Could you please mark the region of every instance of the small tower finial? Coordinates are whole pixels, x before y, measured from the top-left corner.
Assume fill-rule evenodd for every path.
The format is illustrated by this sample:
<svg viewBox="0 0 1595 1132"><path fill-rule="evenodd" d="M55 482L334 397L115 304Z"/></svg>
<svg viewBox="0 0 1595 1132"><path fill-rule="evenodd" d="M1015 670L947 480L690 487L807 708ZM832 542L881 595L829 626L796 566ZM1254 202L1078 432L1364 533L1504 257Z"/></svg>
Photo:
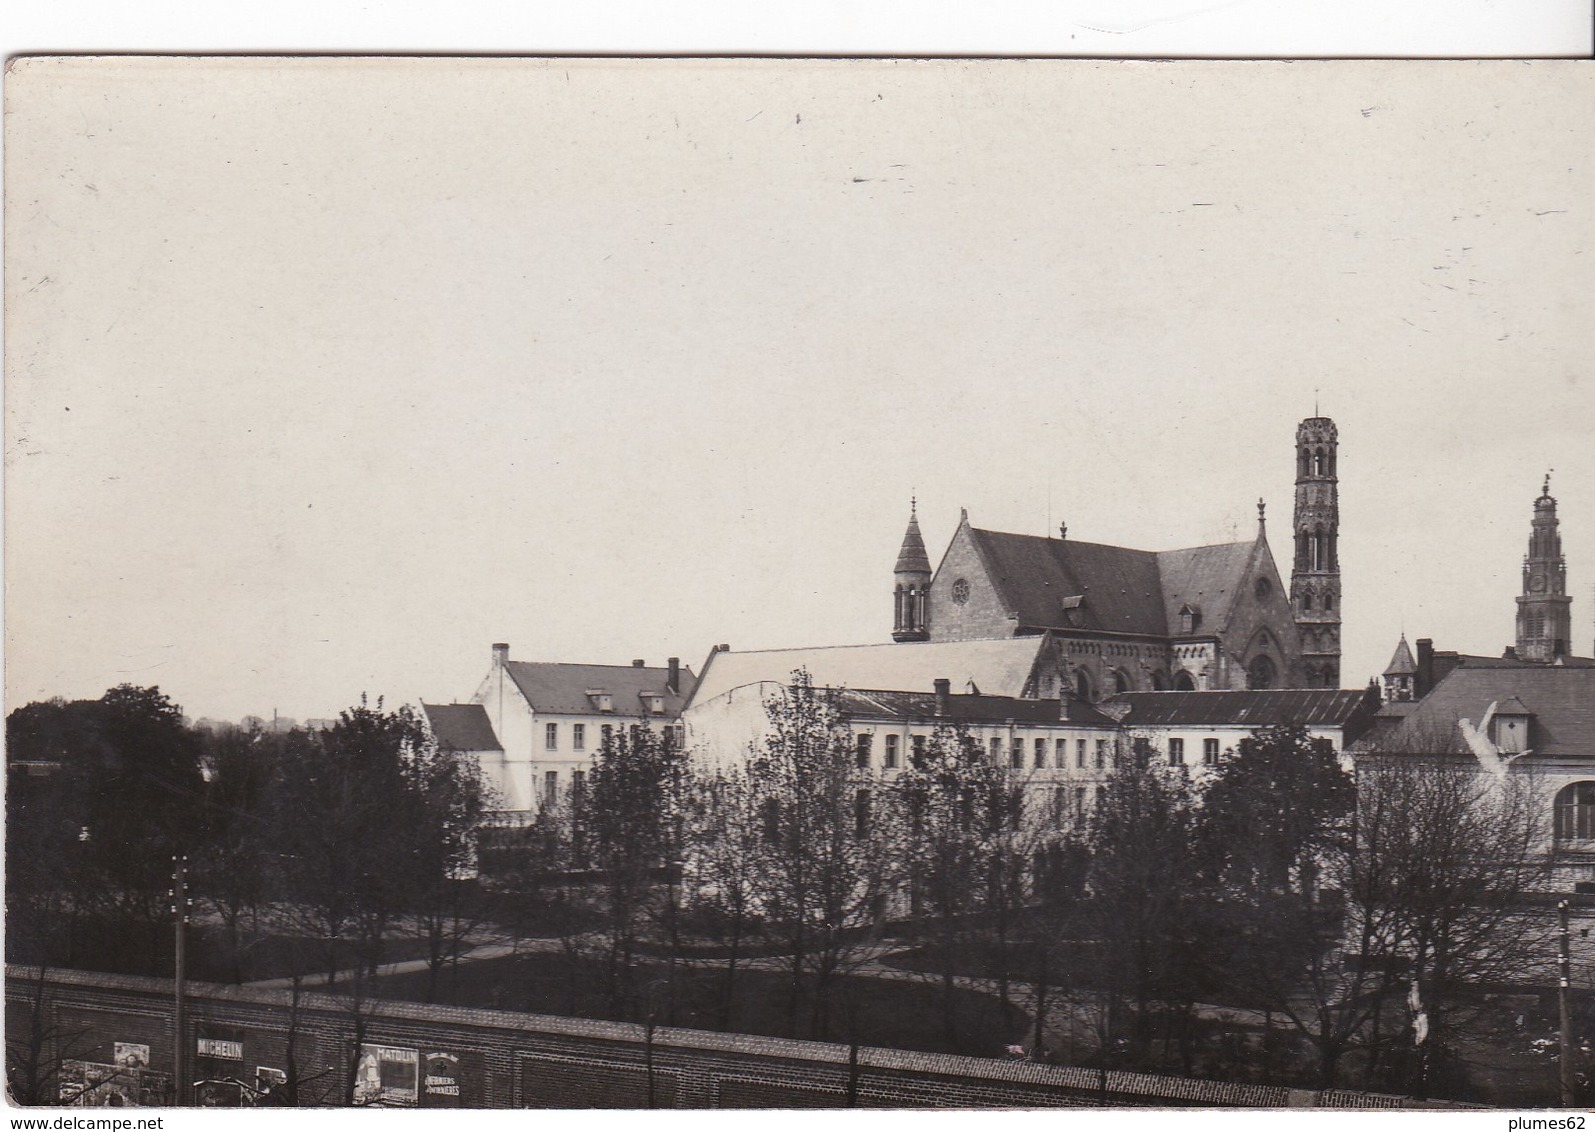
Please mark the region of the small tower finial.
<svg viewBox="0 0 1595 1132"><path fill-rule="evenodd" d="M1265 512L1266 504L1263 498L1260 497L1257 504L1258 513L1260 526L1265 523Z"/></svg>
<svg viewBox="0 0 1595 1132"><path fill-rule="evenodd" d="M1545 475L1542 490L1542 497L1549 497L1549 483L1551 474L1555 469L1548 469Z"/></svg>

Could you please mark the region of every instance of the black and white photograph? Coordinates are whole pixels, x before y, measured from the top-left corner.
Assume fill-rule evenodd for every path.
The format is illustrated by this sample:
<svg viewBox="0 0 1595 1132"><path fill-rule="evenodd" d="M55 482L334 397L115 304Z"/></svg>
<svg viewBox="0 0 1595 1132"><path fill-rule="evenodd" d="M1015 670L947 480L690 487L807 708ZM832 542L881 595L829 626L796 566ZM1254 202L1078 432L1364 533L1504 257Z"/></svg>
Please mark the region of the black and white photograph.
<svg viewBox="0 0 1595 1132"><path fill-rule="evenodd" d="M1582 60L321 56L18 55L5 74L6 1092L12 1106L405 1109L980 1109L1525 1112L1595 1106L1595 79Z"/></svg>

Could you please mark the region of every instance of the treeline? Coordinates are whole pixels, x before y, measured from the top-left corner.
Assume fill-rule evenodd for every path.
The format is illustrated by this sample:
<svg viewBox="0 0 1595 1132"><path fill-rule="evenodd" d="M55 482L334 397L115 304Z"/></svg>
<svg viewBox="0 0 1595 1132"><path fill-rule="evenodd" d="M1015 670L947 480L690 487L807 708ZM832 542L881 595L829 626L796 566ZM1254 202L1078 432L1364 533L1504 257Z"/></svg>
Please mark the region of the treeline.
<svg viewBox="0 0 1595 1132"><path fill-rule="evenodd" d="M7 717L7 959L30 964L169 976L174 948L173 858L185 858L198 975L231 980L318 971L335 983L341 971L370 973L398 937L439 968L479 916L468 885L478 827L492 802L475 766L441 753L414 711L361 703L324 730L192 729L159 689L120 686L94 701L52 701L25 705Z"/></svg>
<svg viewBox="0 0 1595 1132"><path fill-rule="evenodd" d="M489 823L493 802L473 767L437 750L414 713L359 705L326 731L194 733L157 689L115 688L98 702L31 704L9 717L8 957L19 962L165 973L171 856L186 853L203 926L234 978L259 977L254 958L265 947L297 948L283 963L353 990L400 946L427 959L429 1001L451 961L475 939L539 939L525 950L540 970L560 972L570 1011L661 1024L695 1024L857 1042L886 970L934 987L942 1049L1000 1055L988 1036L970 1049L969 989L987 991L1004 1010L1007 1041L1035 1058L1277 1083L1457 1095L1471 987L1523 981L1526 958L1552 956L1544 917L1525 913L1525 899L1546 877L1541 811L1531 787L1415 756L1372 760L1351 776L1328 743L1288 727L1260 731L1198 787L1143 742L1124 740L1100 790L1028 782L950 725L908 747L903 768L886 775L861 752L833 697L800 674L768 704L766 737L749 752L682 751L669 728L616 727L585 774L525 827Z"/></svg>
<svg viewBox="0 0 1595 1132"><path fill-rule="evenodd" d="M969 986L990 992L1008 1012L1013 1042L1033 1058L1319 1087L1372 1087L1419 1094L1460 1092L1476 988L1532 979L1554 953L1547 919L1525 903L1548 876L1541 808L1529 782L1481 777L1474 768L1415 756L1369 761L1354 778L1329 744L1297 728L1262 729L1199 786L1142 740L1121 742L1109 778L1096 794L1026 780L950 725L908 748L905 768L888 776L866 762L830 694L800 674L769 704L765 740L734 759L694 762L662 733L636 727L603 749L588 777L504 851L503 867L543 878L545 897L583 902L592 919L571 919L571 951L603 956L597 975L610 1017L672 1020L683 968L716 987L717 1026L744 1027L742 982L752 972L782 971L784 1033L820 1039L857 1040L861 982L848 976L881 961L915 970L940 990L943 1048L960 1049Z"/></svg>

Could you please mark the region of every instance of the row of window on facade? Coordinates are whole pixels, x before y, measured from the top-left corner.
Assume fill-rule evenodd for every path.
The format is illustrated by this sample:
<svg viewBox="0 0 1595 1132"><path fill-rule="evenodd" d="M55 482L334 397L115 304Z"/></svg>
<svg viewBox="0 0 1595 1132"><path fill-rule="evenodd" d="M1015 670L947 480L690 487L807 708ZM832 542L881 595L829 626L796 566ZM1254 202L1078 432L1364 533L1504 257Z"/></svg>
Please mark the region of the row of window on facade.
<svg viewBox="0 0 1595 1132"><path fill-rule="evenodd" d="M1070 739L1060 737L1055 739L1014 737L1006 742L998 735L988 739L989 759L993 765L1007 764L1011 769L1067 769L1070 764ZM1079 769L1105 770L1108 766L1110 739L1073 739L1073 766ZM859 733L855 740L856 764L858 770L873 770L874 738L873 733ZM897 769L901 764L901 736L889 733L883 736L882 769ZM1202 740L1202 765L1216 765L1221 757L1219 738L1207 737ZM1167 752L1170 765L1179 766L1186 765L1185 739L1169 738ZM910 735L912 755L916 761L923 758L928 740L925 734Z"/></svg>
<svg viewBox="0 0 1595 1132"><path fill-rule="evenodd" d="M1006 749L1007 764L1013 769L1024 769L1027 765L1027 749L1031 752L1028 765L1044 770L1049 764L1049 739L1036 737L1029 748L1024 737L1015 737L1006 746L1000 736L992 736L989 740L989 758L993 765L1002 765ZM1075 739L1075 765L1080 768L1105 769L1108 764L1109 740L1101 738L1094 740L1094 747L1088 747L1089 739ZM857 770L872 770L874 763L874 733L863 732L855 737L855 755ZM883 734L882 768L890 770L901 767L902 736L894 733ZM1061 770L1068 767L1069 740L1061 737L1051 741L1051 766ZM929 737L923 734L910 735L912 758L916 763L925 756Z"/></svg>
<svg viewBox="0 0 1595 1132"><path fill-rule="evenodd" d="M571 750L577 752L585 752L587 748L587 726L582 723L572 723L571 728ZM560 724L555 722L545 723L545 751L556 752L560 750ZM685 739L684 726L679 724L664 727L664 735L679 746L684 744ZM600 728L600 747L612 739L614 728L612 724L602 724ZM631 725L631 732L634 738L640 729L638 725Z"/></svg>
<svg viewBox="0 0 1595 1132"><path fill-rule="evenodd" d="M1105 785L1097 785L1093 801L1088 803L1088 788L1083 786L1074 788L1056 787L1052 792L1050 803L1050 819L1053 825L1062 828L1071 824L1082 828L1088 813L1088 804L1101 805L1108 789ZM867 787L855 791L853 811L854 835L858 840L867 837L871 831L873 812L872 793ZM771 844L781 841L782 803L777 799L768 799L761 805L762 839ZM1016 829L1022 821L1022 809L1016 806L1009 818ZM972 825L975 817L972 805L965 821Z"/></svg>

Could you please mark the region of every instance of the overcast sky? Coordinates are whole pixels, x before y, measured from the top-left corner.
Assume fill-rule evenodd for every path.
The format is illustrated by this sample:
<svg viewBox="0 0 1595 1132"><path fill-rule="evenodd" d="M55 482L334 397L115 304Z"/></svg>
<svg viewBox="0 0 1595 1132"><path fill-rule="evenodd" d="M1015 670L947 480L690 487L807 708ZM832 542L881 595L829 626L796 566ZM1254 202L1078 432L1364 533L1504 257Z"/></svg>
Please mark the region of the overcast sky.
<svg viewBox="0 0 1595 1132"><path fill-rule="evenodd" d="M7 79L6 614L8 707L50 695L94 697L116 683L157 684L195 716L328 716L366 692L396 701L468 699L501 639L517 659L700 664L714 642L745 648L888 641L892 568L913 493L934 562L966 508L979 526L1159 549L1250 537L1264 497L1277 563L1289 574L1294 426L1317 407L1339 423L1346 683L1382 672L1401 633L1493 654L1509 643L1533 500L1549 467L1563 522L1577 652L1595 636L1595 322L1595 84L1581 63L508 62L139 60L22 61Z"/></svg>

